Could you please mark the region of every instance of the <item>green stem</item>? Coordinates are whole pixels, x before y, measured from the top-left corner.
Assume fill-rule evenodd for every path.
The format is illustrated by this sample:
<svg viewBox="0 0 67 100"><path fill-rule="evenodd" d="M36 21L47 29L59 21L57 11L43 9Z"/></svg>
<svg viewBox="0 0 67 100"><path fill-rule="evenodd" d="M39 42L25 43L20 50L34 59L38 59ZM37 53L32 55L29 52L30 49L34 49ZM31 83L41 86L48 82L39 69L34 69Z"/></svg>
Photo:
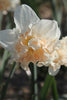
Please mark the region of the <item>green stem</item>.
<svg viewBox="0 0 67 100"><path fill-rule="evenodd" d="M34 100L38 100L38 95L37 97L38 93L37 89L38 91L37 86L37 65L35 63L34 68Z"/></svg>
<svg viewBox="0 0 67 100"><path fill-rule="evenodd" d="M58 94L56 84L55 78L53 76L52 88L52 92L54 100L60 100L58 98Z"/></svg>
<svg viewBox="0 0 67 100"><path fill-rule="evenodd" d="M30 100L38 100L37 91L38 93L37 89L38 91L37 86L37 63L35 64L33 64L32 61L29 65L29 66L31 73L31 91Z"/></svg>
<svg viewBox="0 0 67 100"><path fill-rule="evenodd" d="M53 76L51 76L48 74L47 73L46 79L45 79L43 88L42 88L39 100L46 100L47 95L50 87L51 87L53 78Z"/></svg>

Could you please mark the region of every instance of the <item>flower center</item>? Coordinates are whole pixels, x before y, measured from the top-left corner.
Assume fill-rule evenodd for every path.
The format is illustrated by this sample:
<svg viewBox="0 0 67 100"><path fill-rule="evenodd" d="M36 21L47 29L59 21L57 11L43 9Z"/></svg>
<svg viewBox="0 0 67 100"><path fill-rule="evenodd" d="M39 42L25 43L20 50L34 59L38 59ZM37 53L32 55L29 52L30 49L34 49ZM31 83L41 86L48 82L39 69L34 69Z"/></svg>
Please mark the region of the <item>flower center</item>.
<svg viewBox="0 0 67 100"><path fill-rule="evenodd" d="M15 45L15 48L18 53L22 51L25 45L26 46L28 47L28 44L29 40L33 38L32 36L27 36L27 33L28 33L30 32L26 32L26 34L25 32L26 37L24 37L22 33L20 36L20 37Z"/></svg>
<svg viewBox="0 0 67 100"><path fill-rule="evenodd" d="M42 49L42 46L43 44L41 42L45 43L45 41L36 41L36 38L34 38L33 36L29 36L28 34L29 32L27 32L25 34L26 37L23 36L23 34L20 35L20 37L15 45L15 49L18 55L19 55L19 58L16 60L20 62L23 63L23 62L29 63L29 62L34 62L34 63L38 61L42 62L41 61L43 61L48 58L44 55L44 50ZM38 46L38 43L37 42L40 42L41 46L39 48L36 49L34 51L33 46L36 48L36 46ZM31 45L29 45L29 43L31 39L33 41ZM33 45L31 46L31 45ZM35 45L37 45L35 46ZM48 52L48 51L47 52Z"/></svg>

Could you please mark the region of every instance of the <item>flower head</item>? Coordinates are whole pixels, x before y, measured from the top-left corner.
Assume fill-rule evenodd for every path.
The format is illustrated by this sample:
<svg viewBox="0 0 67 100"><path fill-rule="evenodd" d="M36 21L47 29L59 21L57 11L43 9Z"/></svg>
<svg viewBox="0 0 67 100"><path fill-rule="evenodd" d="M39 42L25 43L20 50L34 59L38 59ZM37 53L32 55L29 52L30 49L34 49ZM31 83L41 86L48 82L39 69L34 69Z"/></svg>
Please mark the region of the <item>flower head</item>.
<svg viewBox="0 0 67 100"><path fill-rule="evenodd" d="M11 10L14 10L16 6L20 4L20 0L0 0L0 11L3 12L4 15L7 11Z"/></svg>
<svg viewBox="0 0 67 100"><path fill-rule="evenodd" d="M63 65L67 66L67 36L63 38L60 40L60 47L57 51L59 55L60 59L59 59L61 63L61 65Z"/></svg>
<svg viewBox="0 0 67 100"><path fill-rule="evenodd" d="M54 57L57 56L55 51L56 51L56 46L59 40L60 36L60 29L59 29L56 21L54 20L48 20L44 19L40 20L33 10L28 6L27 5L23 5L18 7L17 8L14 14L14 19L16 26L17 27L12 30L10 29L8 30L0 31L0 42L2 46L12 52L15 60L18 62L22 62L21 63L24 68L28 68L27 67L29 63L30 62L37 63L35 62L39 61L39 65L43 64L47 66L49 65L49 68L53 68L49 70L52 72L53 69L53 73L56 72L57 69L59 69L59 64L55 62L54 64L54 61L59 58ZM57 64L57 68L56 66Z"/></svg>

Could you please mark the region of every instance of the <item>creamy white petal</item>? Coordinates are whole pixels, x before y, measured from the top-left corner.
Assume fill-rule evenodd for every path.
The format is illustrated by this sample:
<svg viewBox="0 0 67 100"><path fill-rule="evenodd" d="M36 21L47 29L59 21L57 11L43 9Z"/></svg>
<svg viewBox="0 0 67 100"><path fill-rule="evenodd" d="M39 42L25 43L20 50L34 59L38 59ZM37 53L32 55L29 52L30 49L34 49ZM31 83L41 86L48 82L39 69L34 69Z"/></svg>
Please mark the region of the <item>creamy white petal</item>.
<svg viewBox="0 0 67 100"><path fill-rule="evenodd" d="M30 40L29 39L28 46L31 47L33 47L31 48L35 50L41 48L41 45L39 41L41 40L37 39L34 39L34 38Z"/></svg>
<svg viewBox="0 0 67 100"><path fill-rule="evenodd" d="M40 20L39 22L32 26L32 34L35 36L37 36L43 39L52 39L53 40L58 38L59 39L61 32L60 34L60 30L56 21L54 20Z"/></svg>
<svg viewBox="0 0 67 100"><path fill-rule="evenodd" d="M58 68L55 72L49 65L48 72L49 74L53 76L55 76L59 71L59 70Z"/></svg>
<svg viewBox="0 0 67 100"><path fill-rule="evenodd" d="M15 34L15 30L11 30L10 29L6 30L0 31L0 42L1 46L9 50L11 50L14 44L17 39L17 34Z"/></svg>
<svg viewBox="0 0 67 100"><path fill-rule="evenodd" d="M21 33L24 33L28 31L30 23L31 24L33 24L37 22L38 20L39 22L39 19L35 12L28 6L24 4L24 5L17 7L15 12L14 15L14 20L17 28L19 28Z"/></svg>
<svg viewBox="0 0 67 100"><path fill-rule="evenodd" d="M67 66L67 36L65 37L63 37L60 41L60 48L58 49L58 53L60 57L61 65L63 65Z"/></svg>

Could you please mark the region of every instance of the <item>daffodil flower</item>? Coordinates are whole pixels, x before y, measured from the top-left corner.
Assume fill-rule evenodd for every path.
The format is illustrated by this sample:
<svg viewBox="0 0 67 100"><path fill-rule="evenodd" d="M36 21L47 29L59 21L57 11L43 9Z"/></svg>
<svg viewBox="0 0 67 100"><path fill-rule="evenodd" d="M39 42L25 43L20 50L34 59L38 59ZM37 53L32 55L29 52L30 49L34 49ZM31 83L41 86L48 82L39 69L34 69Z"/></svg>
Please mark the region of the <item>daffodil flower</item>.
<svg viewBox="0 0 67 100"><path fill-rule="evenodd" d="M67 66L67 36L65 37L63 37L60 41L60 47L57 51L59 55L59 59L62 66L63 65Z"/></svg>
<svg viewBox="0 0 67 100"><path fill-rule="evenodd" d="M9 29L1 31L0 32L0 44L6 49L12 52L14 58L17 62L21 62L21 63L24 68L28 68L27 67L30 62L37 63L35 62L39 62L39 66L42 65L49 66L49 73L53 75L55 75L58 71L59 67L60 69L58 62L57 64L55 60L58 59L58 53L55 51L59 48L58 47L57 45L60 37L60 30L56 21L55 20L51 20L43 19L40 20L33 10L28 6L24 4L24 5L17 7L14 14L14 21L16 26L17 27L13 29Z"/></svg>
<svg viewBox="0 0 67 100"><path fill-rule="evenodd" d="M9 11L13 11L16 7L16 6L20 4L20 0L0 0L0 11L4 14L8 13L6 12Z"/></svg>

